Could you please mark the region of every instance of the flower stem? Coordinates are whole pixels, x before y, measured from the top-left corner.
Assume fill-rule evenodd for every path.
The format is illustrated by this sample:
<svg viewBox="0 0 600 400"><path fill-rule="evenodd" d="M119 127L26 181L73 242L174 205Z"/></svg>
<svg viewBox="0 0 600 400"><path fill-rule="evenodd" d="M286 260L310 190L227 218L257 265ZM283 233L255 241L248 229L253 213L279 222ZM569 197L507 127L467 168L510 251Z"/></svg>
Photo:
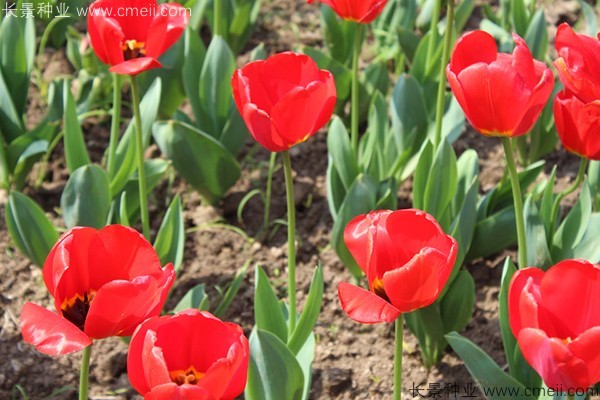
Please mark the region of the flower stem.
<svg viewBox="0 0 600 400"><path fill-rule="evenodd" d="M516 220L516 224L518 241L518 254L519 268L525 268L527 265L527 247L525 231L525 227L523 209L523 200L514 157L511 139L507 137L502 138L508 169L510 175L512 188Z"/></svg>
<svg viewBox="0 0 600 400"><path fill-rule="evenodd" d="M402 388L402 370L403 348L403 332L404 318L402 313L395 322L395 341L394 364L394 400L401 400Z"/></svg>
<svg viewBox="0 0 600 400"><path fill-rule="evenodd" d="M427 51L427 58L428 62L432 62L433 55L436 43L437 43L438 27L441 6L442 0L434 0L434 6L433 13L431 17L430 28L430 34L428 46Z"/></svg>
<svg viewBox="0 0 600 400"><path fill-rule="evenodd" d="M269 226L270 212L271 201L272 193L272 178L277 154L276 152L272 152L270 157L268 170L266 187L265 200L264 216L263 225L263 232L267 232Z"/></svg>
<svg viewBox="0 0 600 400"><path fill-rule="evenodd" d="M214 10L213 8L214 16L214 21L213 25L214 31L214 36L220 36L224 39L223 29L224 25L222 24L223 12L223 0L214 0Z"/></svg>
<svg viewBox="0 0 600 400"><path fill-rule="evenodd" d="M111 127L107 161L107 170L109 177L113 177L115 173L115 155L119 138L120 130L121 102L121 81L118 74L113 74L113 103Z"/></svg>
<svg viewBox="0 0 600 400"><path fill-rule="evenodd" d="M89 373L89 367L92 349L92 345L91 345L83 349L81 365L80 376L79 400L88 400Z"/></svg>
<svg viewBox="0 0 600 400"><path fill-rule="evenodd" d="M352 79L351 102L351 137L352 147L355 154L358 152L359 108L359 79L358 75L359 71L359 59L361 50L362 36L362 24L358 23L356 25L353 57L352 66Z"/></svg>
<svg viewBox="0 0 600 400"><path fill-rule="evenodd" d="M589 161L587 158L581 158L578 172L574 182L571 186L562 192L558 194L558 195L553 204L552 214L551 229L554 230L556 223L560 206L560 204L564 198L575 191L582 183L585 177L585 174Z"/></svg>
<svg viewBox="0 0 600 400"><path fill-rule="evenodd" d="M442 139L442 126L444 111L446 88L446 75L445 71L449 60L454 22L454 11L455 9L454 0L449 0L448 5L444 38L444 43L440 75L440 79L437 98L436 113L435 148L438 148Z"/></svg>
<svg viewBox="0 0 600 400"><path fill-rule="evenodd" d="M135 76L131 76L132 100L136 125L135 134L136 138L137 158L138 175L139 185L139 193L140 209L143 233L146 239L150 241L149 214L148 209L146 181L144 165L144 149L141 117L140 104L140 95L137 80Z"/></svg>
<svg viewBox="0 0 600 400"><path fill-rule="evenodd" d="M292 173L290 156L288 150L281 153L283 161L286 188L288 223L288 291L289 313L289 326L288 337L291 338L296 326L296 253L295 234L295 205Z"/></svg>

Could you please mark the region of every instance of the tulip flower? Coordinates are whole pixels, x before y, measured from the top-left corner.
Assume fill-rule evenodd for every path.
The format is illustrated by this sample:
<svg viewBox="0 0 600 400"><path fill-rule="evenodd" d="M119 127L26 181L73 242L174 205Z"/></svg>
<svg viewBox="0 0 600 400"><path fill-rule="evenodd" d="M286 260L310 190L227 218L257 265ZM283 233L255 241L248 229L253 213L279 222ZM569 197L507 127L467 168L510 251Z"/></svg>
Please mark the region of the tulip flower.
<svg viewBox="0 0 600 400"><path fill-rule="evenodd" d="M554 115L556 128L563 145L567 150L587 159L596 160L600 160L600 99L586 104L582 102L579 98L567 90L558 93L554 101Z"/></svg>
<svg viewBox="0 0 600 400"><path fill-rule="evenodd" d="M77 227L66 232L52 248L43 266L44 283L54 299L56 313L33 303L25 303L21 315L21 329L25 342L32 344L42 353L54 356L76 352L91 345L93 339L100 339L112 336L130 336L141 322L160 313L175 277L175 271L170 263L162 270L159 258L152 246L136 230L118 225L111 225L100 230Z"/></svg>
<svg viewBox="0 0 600 400"><path fill-rule="evenodd" d="M559 57L554 64L559 74L559 76L566 89L572 93L585 103L590 103L600 99L600 77L597 75L600 68L600 40L581 34L576 34L568 24L564 23L558 27L555 43L555 47L558 53Z"/></svg>
<svg viewBox="0 0 600 400"><path fill-rule="evenodd" d="M266 60L252 62L235 72L232 79L233 94L237 107L253 137L263 146L273 152L285 151L297 144L304 142L313 135L329 121L336 103L336 90L333 75L328 71L319 69L315 62L309 56L290 52L284 52L272 56Z"/></svg>
<svg viewBox="0 0 600 400"><path fill-rule="evenodd" d="M364 24L369 24L381 14L388 1L386 0L317 0L332 8L337 15L346 20ZM307 0L310 5L315 2L315 0Z"/></svg>
<svg viewBox="0 0 600 400"><path fill-rule="evenodd" d="M246 385L249 362L249 344L240 326L232 323L223 322L207 312L189 309L170 316L151 318L139 326L131 339L127 363L129 379L133 387L148 400L169 400L173 399L206 400L232 400L242 393Z"/></svg>
<svg viewBox="0 0 600 400"><path fill-rule="evenodd" d="M366 276L369 283L369 291L344 282L338 286L338 294L342 307L351 319L363 323L393 322L400 314L413 311L430 305L438 298L450 276L456 259L458 246L456 240L445 233L433 217L425 212L413 209L394 211L376 211L354 218L347 226L344 233L344 240L350 252Z"/></svg>
<svg viewBox="0 0 600 400"><path fill-rule="evenodd" d="M554 83L552 72L541 62L534 60L531 53L524 40L515 34L513 36L516 46L512 55L499 53L493 37L486 32L478 30L466 33L457 41L446 72L450 86L471 125L480 133L487 136L511 137L523 135L531 129L535 123L552 92Z"/></svg>
<svg viewBox="0 0 600 400"><path fill-rule="evenodd" d="M600 266L592 264L584 260L566 260L555 265L546 272L536 268L529 268L517 271L511 281L508 300L510 327L518 342L523 355L528 362L541 376L548 387L560 391L577 388L588 388L600 381L600 308L597 298L600 288Z"/></svg>
<svg viewBox="0 0 600 400"><path fill-rule="evenodd" d="M147 70L161 67L158 58L166 51L179 39L188 23L189 19L188 11L177 3L157 4L156 0L97 0L91 4L88 13L88 30L92 47L102 62L111 66L110 71L117 74L128 75L136 75Z"/></svg>

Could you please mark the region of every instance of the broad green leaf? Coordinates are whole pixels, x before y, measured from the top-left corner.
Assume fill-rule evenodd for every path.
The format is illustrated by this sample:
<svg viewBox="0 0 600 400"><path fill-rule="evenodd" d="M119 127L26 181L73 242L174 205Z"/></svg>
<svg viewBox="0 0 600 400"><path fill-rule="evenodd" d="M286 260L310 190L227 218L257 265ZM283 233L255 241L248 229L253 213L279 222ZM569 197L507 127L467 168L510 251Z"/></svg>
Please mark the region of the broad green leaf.
<svg viewBox="0 0 600 400"><path fill-rule="evenodd" d="M479 173L479 159L476 151L472 149L467 149L459 158L457 162L457 191L452 201L452 211L453 215L457 215L462 206L466 196L475 178Z"/></svg>
<svg viewBox="0 0 600 400"><path fill-rule="evenodd" d="M338 212L343 202L347 192L345 188L338 172L333 162L332 156L328 155L328 166L326 175L327 191L327 199L330 212L334 221L337 217Z"/></svg>
<svg viewBox="0 0 600 400"><path fill-rule="evenodd" d="M247 261L245 265L239 270L229 286L225 292L219 304L215 310L214 310L213 314L219 318L224 318L226 313L238 292L246 276L250 261Z"/></svg>
<svg viewBox="0 0 600 400"><path fill-rule="evenodd" d="M288 336L288 330L285 317L282 311L279 300L276 295L267 275L261 267L257 267L255 273L255 287L254 312L256 324L256 328L265 331L270 332L280 339L282 342L286 343Z"/></svg>
<svg viewBox="0 0 600 400"><path fill-rule="evenodd" d="M7 228L8 232L18 249L30 259L37 266L42 267L45 260L52 247L58 239L58 234L56 230L41 208L32 200L19 192L14 191L10 193L6 207L5 213Z"/></svg>
<svg viewBox="0 0 600 400"><path fill-rule="evenodd" d="M342 64L348 65L352 59L354 45L356 34L356 24L352 22L343 20L338 17L331 7L322 4L321 9L321 24L323 32L323 36L330 54L332 58Z"/></svg>
<svg viewBox="0 0 600 400"><path fill-rule="evenodd" d="M169 263L173 263L175 270L179 272L183 259L183 255L185 240L185 227L180 196L176 195L163 218L161 225L158 232L154 243L154 247L161 261L161 266Z"/></svg>
<svg viewBox="0 0 600 400"><path fill-rule="evenodd" d="M598 31L598 25L597 16L593 6L590 5L587 1L583 0L578 0L585 22L586 28L586 32L588 35L593 37L597 35Z"/></svg>
<svg viewBox="0 0 600 400"><path fill-rule="evenodd" d="M173 165L180 175L210 203L214 204L236 183L241 173L240 167L236 159L217 141L209 135L188 125L174 121L156 123L153 130L154 138L164 155L173 162Z"/></svg>
<svg viewBox="0 0 600 400"><path fill-rule="evenodd" d="M208 296L205 291L205 284L199 284L190 289L178 303L173 310L174 314L184 310L189 309L197 309L203 311L207 311L209 308L209 300Z"/></svg>
<svg viewBox="0 0 600 400"><path fill-rule="evenodd" d="M0 70L0 93L5 94L0 97L0 129L4 142L10 142L20 136L24 130L23 122L16 109L11 97L8 94L8 89Z"/></svg>
<svg viewBox="0 0 600 400"><path fill-rule="evenodd" d="M309 336L302 347L299 352L296 356L296 360L297 360L303 372L304 380L304 388L303 392L302 399L308 400L312 382L312 364L313 364L316 346L315 334L311 332Z"/></svg>
<svg viewBox="0 0 600 400"><path fill-rule="evenodd" d="M413 181L413 206L417 209L425 210L425 194L433 161L433 153L434 151L433 144L428 140L420 154L416 169L415 170Z"/></svg>
<svg viewBox="0 0 600 400"><path fill-rule="evenodd" d="M315 271L313 276L306 302L293 334L291 336L287 346L293 354L298 354L311 334L317 321L321 308L323 297L324 284L323 279L323 271L321 266L318 266Z"/></svg>
<svg viewBox="0 0 600 400"><path fill-rule="evenodd" d="M540 61L544 61L547 54L549 41L547 24L544 12L541 8L534 15L530 23L524 38L528 45L532 53L533 57Z"/></svg>
<svg viewBox="0 0 600 400"><path fill-rule="evenodd" d="M355 180L359 173L359 169L355 153L352 148L348 131L340 118L334 117L327 136L327 147L332 160L346 191L347 191Z"/></svg>
<svg viewBox="0 0 600 400"><path fill-rule="evenodd" d="M302 48L302 52L314 59L319 68L328 70L334 75L338 99L338 103L347 100L349 97L351 92L352 72L348 67L327 55L321 51L307 46Z"/></svg>
<svg viewBox="0 0 600 400"><path fill-rule="evenodd" d="M110 207L111 198L108 178L105 171L96 165L90 164L78 168L70 177L61 196L61 206L63 213L63 217L65 224L69 229L75 226L87 226L99 229L106 225L108 215Z"/></svg>
<svg viewBox="0 0 600 400"><path fill-rule="evenodd" d="M529 195L526 199L524 207L524 213L527 249L528 261L527 259L528 266L535 266L541 268L543 268L550 265L552 260L550 254L547 241L545 227L540 215L540 213L531 195Z"/></svg>
<svg viewBox="0 0 600 400"><path fill-rule="evenodd" d="M550 243L552 238L553 238L555 227L551 226L553 217L552 215L553 209L554 198L555 198L553 191L556 179L557 167L554 165L551 175L546 184L542 197L540 208L540 217L544 224L547 242Z"/></svg>
<svg viewBox="0 0 600 400"><path fill-rule="evenodd" d="M514 208L508 207L478 222L476 226L475 231L469 252L466 259L469 260L480 257L486 257L505 249L517 243L516 224Z"/></svg>
<svg viewBox="0 0 600 400"><path fill-rule="evenodd" d="M68 169L71 174L80 167L87 165L91 163L86 146L82 130L77 115L74 98L70 90L70 82L65 79L63 88L64 110L64 138L65 156Z"/></svg>
<svg viewBox="0 0 600 400"><path fill-rule="evenodd" d="M427 132L427 128L429 123L426 105L422 90L418 81L410 75L401 75L396 84L392 95L391 102L392 130L398 146L401 152L414 152L421 144Z"/></svg>
<svg viewBox="0 0 600 400"><path fill-rule="evenodd" d="M37 161L39 161L47 151L49 147L49 143L53 140L57 130L57 124L42 122L33 130L21 135L10 143L6 149L7 165L10 174L12 174L12 183L17 190L21 190L25 183L27 176Z"/></svg>
<svg viewBox="0 0 600 400"><path fill-rule="evenodd" d="M474 310L475 300L475 283L470 273L466 270L461 270L454 280L446 293L440 301L440 311L444 329L444 333L454 331L460 332L465 328L471 319Z"/></svg>
<svg viewBox="0 0 600 400"><path fill-rule="evenodd" d="M405 319L410 329L417 338L420 346L424 364L426 368L431 368L439 361L447 345L444 335L445 334L444 327L440 311L439 302L407 314L405 314Z"/></svg>
<svg viewBox="0 0 600 400"><path fill-rule="evenodd" d="M595 264L600 263L600 213L593 213L590 218L588 226L581 240L569 255L569 258L578 258L585 259Z"/></svg>
<svg viewBox="0 0 600 400"><path fill-rule="evenodd" d="M511 5L512 19L512 23L516 33L523 38L526 33L530 21L527 8L524 0L513 0Z"/></svg>
<svg viewBox="0 0 600 400"><path fill-rule="evenodd" d="M188 28L185 33L185 60L182 71L184 88L197 124L207 123L208 118L202 108L200 101L200 96L199 92L200 84L200 74L205 60L206 50L198 33Z"/></svg>
<svg viewBox="0 0 600 400"><path fill-rule="evenodd" d="M123 189L126 194L126 210L129 221L134 224L140 219L139 180L139 176L137 170L131 177ZM150 196L155 187L160 183L168 169L169 165L169 162L163 159L149 159L144 162L145 175L146 181L146 195Z"/></svg>
<svg viewBox="0 0 600 400"><path fill-rule="evenodd" d="M479 181L477 177L473 177L472 183L462 204L462 207L452 222L449 232L457 240L459 248L455 265L450 281L455 277L466 256L471 248L476 227L477 219L477 201L479 186Z"/></svg>
<svg viewBox="0 0 600 400"><path fill-rule="evenodd" d="M465 26L471 17L475 6L475 0L462 0L457 6L455 14L455 20L454 27L455 31L459 32L463 32Z"/></svg>
<svg viewBox="0 0 600 400"><path fill-rule="evenodd" d="M245 398L249 400L302 400L304 384L304 373L296 358L279 338L272 333L255 328L250 337L250 364L248 374L248 382L245 392Z"/></svg>
<svg viewBox="0 0 600 400"><path fill-rule="evenodd" d="M517 393L525 393L525 387L519 382L503 371L484 351L467 339L455 332L446 335L447 340L453 349L464 362L471 375L477 382L483 390L491 392L494 389L513 390ZM489 393L486 397L490 400L505 400L505 396ZM531 400L531 398L523 395L518 396L514 395L510 398L514 400Z"/></svg>

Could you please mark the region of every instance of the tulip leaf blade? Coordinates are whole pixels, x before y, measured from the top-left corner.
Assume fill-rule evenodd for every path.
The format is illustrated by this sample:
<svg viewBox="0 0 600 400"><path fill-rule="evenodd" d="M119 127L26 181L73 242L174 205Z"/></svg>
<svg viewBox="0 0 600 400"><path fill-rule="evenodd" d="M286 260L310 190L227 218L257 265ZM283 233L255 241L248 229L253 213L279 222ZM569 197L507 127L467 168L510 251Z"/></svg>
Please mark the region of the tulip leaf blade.
<svg viewBox="0 0 600 400"><path fill-rule="evenodd" d="M78 118L74 99L70 89L70 83L66 79L63 84L64 114L64 142L66 163L69 171L72 174L79 168L85 165L92 164L85 144L84 138Z"/></svg>
<svg viewBox="0 0 600 400"><path fill-rule="evenodd" d="M306 302L302 313L298 321L297 325L288 342L287 346L294 354L298 354L302 349L306 342L310 337L318 318L321 308L324 288L323 271L322 267L318 265L314 272Z"/></svg>
<svg viewBox="0 0 600 400"><path fill-rule="evenodd" d="M194 115L195 121L198 126L208 120L206 115L202 109L199 92L200 84L200 75L206 54L206 49L198 33L188 27L184 35L185 45L185 59L182 71L184 89L187 96Z"/></svg>
<svg viewBox="0 0 600 400"><path fill-rule="evenodd" d="M185 231L181 200L179 195L176 195L164 216L154 243L154 247L161 261L161 266L169 263L173 263L176 272L179 272L183 259L183 255L185 240Z"/></svg>
<svg viewBox="0 0 600 400"><path fill-rule="evenodd" d="M439 304L437 302L427 307L405 314L405 320L409 328L418 339L421 349L424 365L428 368L433 367L439 360L442 355L447 343L444 337L444 327Z"/></svg>
<svg viewBox="0 0 600 400"><path fill-rule="evenodd" d="M346 100L350 96L352 79L352 74L350 69L343 64L319 50L305 45L302 50L304 54L310 56L317 64L320 69L325 69L331 72L335 77L335 82L338 99L338 104Z"/></svg>
<svg viewBox="0 0 600 400"><path fill-rule="evenodd" d="M475 304L475 283L470 273L466 270L461 270L452 283L445 295L441 298L440 305L440 312L444 328L444 332L448 332L455 331L460 332L465 328L471 319Z"/></svg>
<svg viewBox="0 0 600 400"><path fill-rule="evenodd" d="M346 190L347 191L355 180L359 173L358 163L350 141L348 131L339 117L334 117L329 129L327 137L327 147L333 163Z"/></svg>
<svg viewBox="0 0 600 400"><path fill-rule="evenodd" d="M87 226L99 229L105 226L110 208L110 203L111 197L108 177L105 171L97 165L90 164L82 166L73 172L68 181L61 197L61 206L65 223L69 229L75 226Z"/></svg>
<svg viewBox="0 0 600 400"><path fill-rule="evenodd" d="M17 111L14 103L11 97L8 94L8 88L2 75L0 72L0 93L6 94L1 96L0 97L0 131L5 141L9 142L20 136L24 130L23 123Z"/></svg>
<svg viewBox="0 0 600 400"><path fill-rule="evenodd" d="M189 309L197 309L201 311L207 311L209 308L209 298L205 290L205 284L199 284L190 289L177 304L173 310L174 314L184 310Z"/></svg>
<svg viewBox="0 0 600 400"><path fill-rule="evenodd" d="M288 330L285 316L278 298L265 272L261 267L257 267L255 273L255 287L254 310L255 319L257 328L263 331L269 332L279 338L283 343L287 343L288 335Z"/></svg>
<svg viewBox="0 0 600 400"><path fill-rule="evenodd" d="M255 328L250 336L250 363L248 373L248 382L245 392L246 400L302 400L305 380L302 368L296 358L281 340L272 333Z"/></svg>
<svg viewBox="0 0 600 400"><path fill-rule="evenodd" d="M175 121L167 121L154 124L153 135L155 140L164 155L173 162L173 166L184 179L202 195L204 199L213 204L219 200L237 181L242 173L238 161L219 142L209 135L187 124Z"/></svg>
<svg viewBox="0 0 600 400"><path fill-rule="evenodd" d="M544 11L540 8L533 16L526 31L524 38L529 47L534 58L540 61L544 62L548 51L548 45L549 41L548 34L548 29Z"/></svg>
<svg viewBox="0 0 600 400"><path fill-rule="evenodd" d="M513 245L517 242L515 211L513 207L508 207L497 212L477 222L472 243L466 258L468 260L480 257L486 257Z"/></svg>
<svg viewBox="0 0 600 400"><path fill-rule="evenodd" d="M18 249L30 259L37 266L42 267L45 260L52 247L58 241L59 236L57 231L43 211L34 201L25 195L13 190L9 196L5 211L5 215L7 227L10 236Z"/></svg>
<svg viewBox="0 0 600 400"><path fill-rule="evenodd" d="M503 371L483 350L466 338L455 332L451 332L445 336L449 344L464 362L470 374L477 382L482 389L488 392L487 397L490 400L504 400L505 396L490 393L495 389L500 389L504 390L511 389L516 393L525 393L525 386ZM513 395L511 399L518 400L532 400L532 397L520 395Z"/></svg>
<svg viewBox="0 0 600 400"><path fill-rule="evenodd" d="M225 314L229 308L234 299L238 292L245 278L250 264L250 259L244 265L236 274L234 278L223 295L221 301L215 309L213 314L219 318L224 318Z"/></svg>
<svg viewBox="0 0 600 400"><path fill-rule="evenodd" d="M526 240L528 251L528 256L527 265L541 268L545 268L551 264L551 256L549 251L544 223L541 218L540 212L531 194L526 197L523 214L524 213Z"/></svg>

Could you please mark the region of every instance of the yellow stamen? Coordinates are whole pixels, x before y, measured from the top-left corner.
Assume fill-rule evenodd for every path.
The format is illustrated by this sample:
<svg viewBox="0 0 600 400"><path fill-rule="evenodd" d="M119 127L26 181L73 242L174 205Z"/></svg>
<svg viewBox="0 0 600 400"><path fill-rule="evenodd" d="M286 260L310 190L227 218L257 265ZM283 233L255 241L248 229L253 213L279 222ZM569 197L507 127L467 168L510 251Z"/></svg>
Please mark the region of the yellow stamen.
<svg viewBox="0 0 600 400"><path fill-rule="evenodd" d="M197 384L199 380L203 378L205 374L196 370L194 366L190 366L187 370L177 370L169 372L170 377L173 382L180 386L184 384L188 384L193 385Z"/></svg>
<svg viewBox="0 0 600 400"><path fill-rule="evenodd" d="M145 42L139 42L135 40L126 40L122 45L122 50L124 54L124 57L126 61L137 58L143 57L146 55Z"/></svg>

